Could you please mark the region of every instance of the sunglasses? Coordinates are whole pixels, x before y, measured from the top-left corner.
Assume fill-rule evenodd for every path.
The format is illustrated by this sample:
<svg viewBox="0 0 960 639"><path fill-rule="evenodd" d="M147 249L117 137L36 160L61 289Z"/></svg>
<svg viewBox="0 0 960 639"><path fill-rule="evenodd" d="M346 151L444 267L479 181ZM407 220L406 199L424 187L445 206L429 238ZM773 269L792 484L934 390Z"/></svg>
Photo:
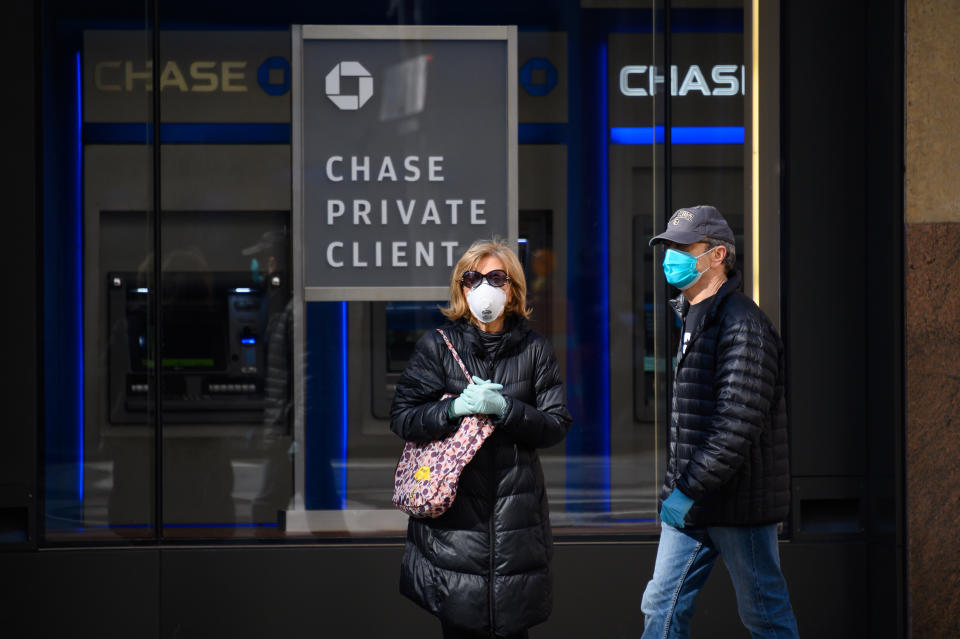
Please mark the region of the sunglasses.
<svg viewBox="0 0 960 639"><path fill-rule="evenodd" d="M485 279L490 285L498 288L503 286L511 279L505 271L500 269L496 269L484 274L474 270L465 271L461 277L460 282L462 285L472 289L476 287Z"/></svg>

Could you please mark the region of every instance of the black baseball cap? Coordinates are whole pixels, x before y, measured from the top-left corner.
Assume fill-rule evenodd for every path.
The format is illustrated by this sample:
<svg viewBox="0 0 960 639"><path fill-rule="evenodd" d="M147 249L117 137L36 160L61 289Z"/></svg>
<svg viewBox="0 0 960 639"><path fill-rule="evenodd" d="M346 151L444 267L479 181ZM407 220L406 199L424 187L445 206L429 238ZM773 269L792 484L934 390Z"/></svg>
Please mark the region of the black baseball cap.
<svg viewBox="0 0 960 639"><path fill-rule="evenodd" d="M652 246L659 242L668 241L680 244L691 244L702 240L707 237L724 241L735 245L734 234L725 219L715 207L708 205L699 205L691 207L686 207L676 210L668 221L666 231L652 238L649 243Z"/></svg>

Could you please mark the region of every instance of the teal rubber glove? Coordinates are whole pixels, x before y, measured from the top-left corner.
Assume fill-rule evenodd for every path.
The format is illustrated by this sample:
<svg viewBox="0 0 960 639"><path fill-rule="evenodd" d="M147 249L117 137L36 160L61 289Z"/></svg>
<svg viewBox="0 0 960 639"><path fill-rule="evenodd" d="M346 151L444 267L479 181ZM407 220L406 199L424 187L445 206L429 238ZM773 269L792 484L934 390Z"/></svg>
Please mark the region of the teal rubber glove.
<svg viewBox="0 0 960 639"><path fill-rule="evenodd" d="M494 415L501 418L507 410L507 400L501 395L502 385L474 376L473 383L467 386L462 395L475 412L481 414Z"/></svg>
<svg viewBox="0 0 960 639"><path fill-rule="evenodd" d="M675 489L663 502L661 508L660 517L663 522L675 528L681 529L684 528L684 519L693 504L693 500L687 496L678 489Z"/></svg>
<svg viewBox="0 0 960 639"><path fill-rule="evenodd" d="M462 392L462 394L454 399L448 406L448 413L449 417L454 418L473 414L476 412L469 404Z"/></svg>

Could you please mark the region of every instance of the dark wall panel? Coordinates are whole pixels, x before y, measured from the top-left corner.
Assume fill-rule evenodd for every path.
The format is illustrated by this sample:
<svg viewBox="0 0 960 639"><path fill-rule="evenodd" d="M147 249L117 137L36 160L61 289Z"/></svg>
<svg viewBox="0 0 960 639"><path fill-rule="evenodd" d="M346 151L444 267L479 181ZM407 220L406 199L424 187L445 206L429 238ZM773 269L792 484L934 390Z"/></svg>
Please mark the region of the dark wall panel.
<svg viewBox="0 0 960 639"><path fill-rule="evenodd" d="M401 551L400 547L364 548L338 546L334 547L162 550L162 624L159 637L182 639L218 637L250 638L315 636L320 637L430 637L439 627L433 619L398 594L398 579Z"/></svg>
<svg viewBox="0 0 960 639"><path fill-rule="evenodd" d="M61 636L194 638L229 637L236 639L291 636L384 637L419 639L438 635L438 621L402 597L397 590L400 547L245 547L148 550L82 550L0 555L2 636L57 637ZM531 631L532 638L638 637L644 624L639 602L653 568L656 544L558 545L555 562L555 608L550 620ZM827 639L867 636L880 639L897 636L893 626L871 627L867 621L867 552L865 544L781 544L782 560L802 635ZM738 618L733 590L725 567L719 563L700 597L692 628L693 639L749 637Z"/></svg>
<svg viewBox="0 0 960 639"><path fill-rule="evenodd" d="M786 257L783 268L785 284L784 331L788 349L790 376L789 394L793 451L793 473L799 475L848 475L864 473L866 387L865 383L867 239L866 175L865 76L870 63L866 46L865 5L861 2L821 2L783 3L784 40L782 44L784 201L782 226Z"/></svg>
<svg viewBox="0 0 960 639"><path fill-rule="evenodd" d="M163 550L163 579L162 638L221 637L300 636L311 628L323 636L418 638L440 634L437 620L401 596L397 590L401 548L280 548L221 550ZM531 630L531 637L634 637L644 621L638 604L653 569L656 544L558 545L555 560L555 609L549 621ZM737 617L732 587L720 568L704 592L695 623L694 637L711 637L718 627L743 632Z"/></svg>
<svg viewBox="0 0 960 639"><path fill-rule="evenodd" d="M157 550L115 550L48 551L0 554L0 636L45 638L66 637L107 639L154 638L158 636L159 619L158 612L159 581Z"/></svg>
<svg viewBox="0 0 960 639"><path fill-rule="evenodd" d="M638 637L642 634L643 620L640 604L645 587L652 576L657 550L655 543L600 545L564 545L557 548L554 563L555 593L554 611L549 621L531 631L531 637ZM724 566L718 564L698 599L697 610L691 625L691 636L695 639L748 636L737 616L734 592Z"/></svg>
<svg viewBox="0 0 960 639"><path fill-rule="evenodd" d="M858 0L854 2L782 2L782 231L784 334L787 343L794 499L792 518L794 540L832 544L866 541L869 554L862 567L867 573L866 590L855 580L839 600L856 604L859 629L851 628L852 636L901 636L905 631L903 540L903 274L903 0ZM814 584L801 583L801 596L817 593ZM847 580L847 565L829 580ZM839 608L835 620L849 621L851 615Z"/></svg>
<svg viewBox="0 0 960 639"><path fill-rule="evenodd" d="M397 584L401 548L337 548L191 549L162 551L162 638L300 636L311 629L323 636L389 637L414 639L439 633L438 621L399 595ZM637 637L644 622L639 603L653 569L657 546L652 543L632 544L558 545L555 560L555 609L549 621L531 630L531 638ZM784 567L802 630L810 636L845 638L856 636L866 617L866 550L862 544L782 544ZM699 599L691 630L693 639L750 636L739 621L734 593L727 570L720 562Z"/></svg>
<svg viewBox="0 0 960 639"><path fill-rule="evenodd" d="M904 551L905 540L903 443L905 430L904 385L904 268L905 262L903 213L904 191L904 51L902 46L904 30L904 4L897 0L877 0L868 4L867 26L870 61L867 78L867 148L868 186L866 190L866 205L870 222L865 228L868 248L866 293L868 298L867 328L870 345L867 355L865 379L869 390L867 406L867 493L866 519L871 548L869 598L871 611L870 624L874 629L892 625L906 633L906 605L897 605L906 598Z"/></svg>
<svg viewBox="0 0 960 639"><path fill-rule="evenodd" d="M34 523L36 518L37 440L40 417L38 402L37 326L40 315L38 291L38 211L36 157L36 121L34 3L22 0L4 4L4 16L0 23L0 59L8 61L4 73L4 97L5 115L1 124L3 144L0 148L0 172L3 176L3 244L5 276L2 328L5 370L0 387L0 404L3 408L0 454L0 546L28 546L35 543Z"/></svg>

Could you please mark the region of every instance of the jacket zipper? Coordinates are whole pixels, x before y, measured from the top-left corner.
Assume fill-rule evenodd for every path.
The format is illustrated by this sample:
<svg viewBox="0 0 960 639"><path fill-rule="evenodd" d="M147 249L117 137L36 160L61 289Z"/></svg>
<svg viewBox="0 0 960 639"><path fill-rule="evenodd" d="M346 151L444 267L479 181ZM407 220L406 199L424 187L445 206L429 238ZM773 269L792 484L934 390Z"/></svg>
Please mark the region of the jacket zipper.
<svg viewBox="0 0 960 639"><path fill-rule="evenodd" d="M495 637L494 585L495 573L495 520L496 498L496 471L495 456L491 451L490 460L490 487L489 492L491 508L488 521L489 547L488 609L490 628L489 635L491 639ZM501 341L494 356L484 352L485 358L489 358L489 363L485 370L487 374L484 378L492 380L492 374L495 370L496 360L503 347L503 341Z"/></svg>
<svg viewBox="0 0 960 639"><path fill-rule="evenodd" d="M496 503L496 489L495 460L493 455L491 455L491 511L489 521L489 564L490 574L488 587L489 607L490 629L490 637L495 637L494 594L495 564L495 528L494 523Z"/></svg>
<svg viewBox="0 0 960 639"><path fill-rule="evenodd" d="M676 404L676 380L678 376L685 357L695 337L691 334L690 339L685 346L681 345L682 350L677 359L677 363L674 373L674 388L671 397L670 418L673 437L674 454L672 456L672 464L673 468L672 479L673 479L671 488L676 489L676 485L678 470L679 440L679 422L673 418L675 413L673 404ZM681 343L683 338L681 334ZM686 318L684 316L684 323Z"/></svg>
<svg viewBox="0 0 960 639"><path fill-rule="evenodd" d="M489 537L489 568L488 591L489 613L490 631L489 635L491 638L495 637L494 589L495 569L495 528L496 490L496 475L495 456L491 450L490 461L490 499L491 509L488 523ZM489 368L485 379L493 379L490 375L491 371ZM492 369L494 364L491 360L490 366Z"/></svg>

